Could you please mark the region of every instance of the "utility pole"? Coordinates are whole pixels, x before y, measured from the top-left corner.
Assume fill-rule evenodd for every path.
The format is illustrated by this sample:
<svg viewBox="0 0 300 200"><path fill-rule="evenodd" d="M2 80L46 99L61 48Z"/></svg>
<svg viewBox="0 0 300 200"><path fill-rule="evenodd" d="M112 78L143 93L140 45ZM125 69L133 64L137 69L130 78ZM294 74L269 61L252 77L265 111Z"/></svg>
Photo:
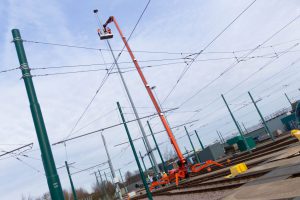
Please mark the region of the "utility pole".
<svg viewBox="0 0 300 200"><path fill-rule="evenodd" d="M200 139L200 138L196 130L195 129L195 133L199 142L202 149L203 150L204 150L204 146L201 140Z"/></svg>
<svg viewBox="0 0 300 200"><path fill-rule="evenodd" d="M164 170L167 174L168 171L163 158L160 150L155 137L151 127L149 121L147 121L148 126L153 139L157 150L163 165Z"/></svg>
<svg viewBox="0 0 300 200"><path fill-rule="evenodd" d="M102 184L103 182L103 181L101 173L99 169L98 170L99 175L101 182Z"/></svg>
<svg viewBox="0 0 300 200"><path fill-rule="evenodd" d="M226 142L221 132L222 131L218 131L220 136L223 141L224 145Z"/></svg>
<svg viewBox="0 0 300 200"><path fill-rule="evenodd" d="M104 172L106 183L108 183L108 181L107 177L106 172Z"/></svg>
<svg viewBox="0 0 300 200"><path fill-rule="evenodd" d="M125 119L120 105L118 101L117 104L124 126L126 132L130 143L130 145L132 149L136 162L137 163L141 178L143 182L146 192L147 196L149 200L153 200L152 195L150 191L145 177L137 155L133 142Z"/></svg>
<svg viewBox="0 0 300 200"><path fill-rule="evenodd" d="M135 105L132 98L129 90L122 73L117 60L115 56L109 41L107 39L106 41L109 48L114 61L114 63L117 69L118 73L119 74L123 85L127 95L132 108L136 119L138 123L138 125L140 129L142 134L145 141L147 152L149 152L157 172L159 172L159 169L155 158L153 153L152 148L147 138L146 133L142 124L138 113ZM94 11L94 12L97 16L100 24L102 26L100 19L97 14L98 13Z"/></svg>
<svg viewBox="0 0 300 200"><path fill-rule="evenodd" d="M23 41L21 37L20 33L18 29L13 29L12 32L13 39L20 64L20 68L22 72L22 77L24 81L26 90L30 104L30 107L33 120L41 152L41 155L49 189L51 198L54 200L64 200L64 197L59 177L56 168L48 137L44 121L39 103L37 97L33 83L32 78L27 60L25 51L23 45Z"/></svg>
<svg viewBox="0 0 300 200"><path fill-rule="evenodd" d="M223 142L223 141L217 129L216 131L220 140L221 145Z"/></svg>
<svg viewBox="0 0 300 200"><path fill-rule="evenodd" d="M189 157L189 153L186 147L184 145L185 152L186 150L187 157Z"/></svg>
<svg viewBox="0 0 300 200"><path fill-rule="evenodd" d="M144 157L142 155L140 151L139 150L140 157L142 161L145 171L146 175L148 175L146 166L144 161Z"/></svg>
<svg viewBox="0 0 300 200"><path fill-rule="evenodd" d="M248 152L249 150L251 153L251 151L248 144L245 139L244 134L243 136L242 131L234 116L229 107L225 99L223 94L221 94L221 96L231 116L237 128L239 133L243 140L246 146Z"/></svg>
<svg viewBox="0 0 300 200"><path fill-rule="evenodd" d="M123 199L122 196L121 189L120 191L119 181L116 181L116 176L115 171L113 167L112 163L108 150L104 135L102 134L101 134L103 142L107 156L108 160L108 162L112 176L113 182L116 186L116 192L118 193L119 199L123 200L121 199Z"/></svg>
<svg viewBox="0 0 300 200"><path fill-rule="evenodd" d="M287 98L288 102L290 103L291 107L293 107L292 103L290 99L286 93L284 93L286 98Z"/></svg>
<svg viewBox="0 0 300 200"><path fill-rule="evenodd" d="M249 134L249 133L243 122L241 123L246 133Z"/></svg>
<svg viewBox="0 0 300 200"><path fill-rule="evenodd" d="M188 137L189 140L192 148L197 162L200 163L200 160L197 154L191 139L187 129L185 125L184 128Z"/></svg>
<svg viewBox="0 0 300 200"><path fill-rule="evenodd" d="M69 179L71 186L72 191L74 199L74 200L78 200L76 192L72 179L70 172L68 163L66 162L68 161L65 161L65 165L68 173Z"/></svg>
<svg viewBox="0 0 300 200"><path fill-rule="evenodd" d="M149 155L149 154L145 141L143 137L142 140L144 144L146 151L146 155L144 155L148 157L153 171L154 171L155 175L157 175L157 173L156 168L155 168L151 158Z"/></svg>
<svg viewBox="0 0 300 200"><path fill-rule="evenodd" d="M269 128L264 119L264 118L261 113L257 105L256 104L256 103L253 98L250 92L248 90L248 93L258 113L264 125L265 130L270 137L271 137L272 141L275 141L274 136L269 129Z"/></svg>
<svg viewBox="0 0 300 200"><path fill-rule="evenodd" d="M98 187L100 188L100 184L96 173L95 171L94 173Z"/></svg>
<svg viewBox="0 0 300 200"><path fill-rule="evenodd" d="M125 189L125 192L128 193L128 190L125 184L122 174L120 169L118 169L120 176L122 182Z"/></svg>
<svg viewBox="0 0 300 200"><path fill-rule="evenodd" d="M99 183L98 186L101 192L103 192L104 199L108 199L108 197L105 187L105 183L103 181L101 173L99 169L98 170L99 175L101 182L101 187L100 187Z"/></svg>

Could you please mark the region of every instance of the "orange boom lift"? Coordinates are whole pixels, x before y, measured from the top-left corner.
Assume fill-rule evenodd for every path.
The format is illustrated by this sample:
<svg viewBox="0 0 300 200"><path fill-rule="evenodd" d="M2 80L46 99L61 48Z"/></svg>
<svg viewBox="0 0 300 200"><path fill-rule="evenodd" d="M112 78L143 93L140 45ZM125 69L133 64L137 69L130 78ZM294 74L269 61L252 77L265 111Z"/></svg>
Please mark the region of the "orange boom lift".
<svg viewBox="0 0 300 200"><path fill-rule="evenodd" d="M168 175L164 174L160 180L156 181L151 184L150 189L151 190L155 189L157 186L164 185L174 182L178 185L180 179L186 179L188 171L187 170L188 166L187 165L186 160L181 151L173 134L171 129L168 124L166 119L160 108L158 103L140 67L137 60L134 56L129 45L118 24L114 16L110 16L103 26L103 30L98 29L98 34L101 40L113 38L113 35L110 28L107 27L108 24L113 22L115 25L120 35L138 72L154 106L167 133L171 143L177 155L179 160L177 169L169 170ZM191 172L198 172L205 168L210 169L209 166L214 165L218 165L216 166L222 167L222 165L216 162L209 160L204 163L203 165L199 164L194 164L196 165L191 166Z"/></svg>
<svg viewBox="0 0 300 200"><path fill-rule="evenodd" d="M165 129L168 135L180 162L179 167L176 173L180 174L182 176L181 177L185 178L187 172L186 167L186 161L178 145L170 127L169 126L165 117L161 110L157 101L151 89L151 88L147 82L145 77L139 65L137 60L132 52L132 51L129 45L118 24L115 18L116 17L110 16L103 26L103 30L98 30L98 33L100 37L100 39L108 39L113 37L111 31L107 26L108 24L113 22L115 25L118 31L133 62L138 72L147 91L156 110Z"/></svg>

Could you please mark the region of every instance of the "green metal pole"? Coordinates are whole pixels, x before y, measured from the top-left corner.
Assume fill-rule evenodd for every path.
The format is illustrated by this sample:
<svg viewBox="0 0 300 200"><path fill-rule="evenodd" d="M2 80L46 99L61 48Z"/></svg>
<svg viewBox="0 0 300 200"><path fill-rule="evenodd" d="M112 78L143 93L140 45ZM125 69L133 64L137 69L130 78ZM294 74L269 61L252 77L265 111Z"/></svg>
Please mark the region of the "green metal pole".
<svg viewBox="0 0 300 200"><path fill-rule="evenodd" d="M65 161L65 165L68 173L69 179L71 186L72 191L74 199L74 200L78 200L76 192L72 179L69 168L67 161Z"/></svg>
<svg viewBox="0 0 300 200"><path fill-rule="evenodd" d="M223 141L217 129L216 131L220 140L221 145L223 142Z"/></svg>
<svg viewBox="0 0 300 200"><path fill-rule="evenodd" d="M243 122L241 123L246 133L249 134L249 133L246 127Z"/></svg>
<svg viewBox="0 0 300 200"><path fill-rule="evenodd" d="M286 93L284 93L291 106L291 108L292 106L293 108L292 103L290 99Z"/></svg>
<svg viewBox="0 0 300 200"><path fill-rule="evenodd" d="M24 81L30 105L31 112L36 132L41 152L42 159L49 190L52 200L64 200L64 196L58 174L56 168L47 133L40 106L37 98L30 71L25 52L23 45L23 41L21 37L20 33L18 29L12 29L13 40L17 53L20 65L20 68L22 72L22 77Z"/></svg>
<svg viewBox="0 0 300 200"><path fill-rule="evenodd" d="M156 168L155 168L151 158L149 155L149 152L146 153L146 154L150 162L152 169L157 176L157 173ZM146 151L148 150L147 146L146 145L144 138L142 138L142 140L144 144Z"/></svg>
<svg viewBox="0 0 300 200"><path fill-rule="evenodd" d="M185 130L191 145L196 159L199 164L200 162L200 160L197 154L191 139L187 129L185 125L184 128Z"/></svg>
<svg viewBox="0 0 300 200"><path fill-rule="evenodd" d="M223 94L221 94L221 96L231 116L237 128L240 135L245 143L247 150L247 151L251 151L248 144L245 139L243 133L242 135L242 131L235 118L228 105L225 99Z"/></svg>
<svg viewBox="0 0 300 200"><path fill-rule="evenodd" d="M140 151L139 150L140 157L142 161L145 171L146 175L148 174L147 171L146 165L145 164L144 159Z"/></svg>
<svg viewBox="0 0 300 200"><path fill-rule="evenodd" d="M256 104L256 103L253 98L250 92L248 90L248 93L258 113L264 125L265 130L271 138L273 142L274 140L275 142L274 136L269 129L269 128L264 119L257 105Z"/></svg>
<svg viewBox="0 0 300 200"><path fill-rule="evenodd" d="M153 139L157 150L163 165L164 170L167 174L168 171L163 158L160 150L155 137L151 127L149 121L147 121L148 126Z"/></svg>
<svg viewBox="0 0 300 200"><path fill-rule="evenodd" d="M125 184L122 174L120 169L118 169L120 176L122 182L125 189L126 193L128 193L128 190Z"/></svg>
<svg viewBox="0 0 300 200"><path fill-rule="evenodd" d="M199 142L202 149L203 150L204 150L204 146L201 140L200 141L200 137L198 135L197 131L195 129L195 133L197 137Z"/></svg>
<svg viewBox="0 0 300 200"><path fill-rule="evenodd" d="M120 105L118 101L117 104L117 105L123 122L125 130L127 134L130 144L131 147L135 158L136 162L137 163L140 174L142 180L146 191L147 196L149 200L153 200L152 195L150 191L145 177L141 166L139 161L138 156L135 149L129 130L127 126L126 121L125 119Z"/></svg>
<svg viewBox="0 0 300 200"><path fill-rule="evenodd" d="M226 143L221 132L222 131L218 131L219 135L220 135L220 139L221 139L223 144L225 144Z"/></svg>

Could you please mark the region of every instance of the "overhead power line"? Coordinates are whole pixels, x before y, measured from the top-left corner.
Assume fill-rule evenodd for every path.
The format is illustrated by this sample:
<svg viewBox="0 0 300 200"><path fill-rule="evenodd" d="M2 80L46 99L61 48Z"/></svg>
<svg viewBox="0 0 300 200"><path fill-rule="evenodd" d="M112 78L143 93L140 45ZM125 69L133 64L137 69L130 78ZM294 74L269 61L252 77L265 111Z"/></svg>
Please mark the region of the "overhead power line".
<svg viewBox="0 0 300 200"><path fill-rule="evenodd" d="M184 126L185 125L193 123L198 121L200 120L194 120L189 122L188 122L178 125L171 127L171 129L173 129ZM126 144L130 143L127 141L125 142L124 142L114 145L114 147L120 146ZM144 137L139 137L132 140L133 141L134 141L142 139ZM152 134L156 134L161 133L166 131L164 130L159 131ZM147 137L152 135L150 134L146 135Z"/></svg>
<svg viewBox="0 0 300 200"><path fill-rule="evenodd" d="M5 151L5 153L1 154L0 157L4 156L8 154L11 154L17 151L19 151L23 149L28 148L27 150L32 148L33 144L34 143L30 143L22 146L9 151Z"/></svg>
<svg viewBox="0 0 300 200"><path fill-rule="evenodd" d="M235 18L216 36L214 37L212 41L211 41L201 50L195 55L191 62L187 64L187 65L180 75L175 84L171 89L165 98L163 99L162 104L166 103L165 102L174 91L177 86L182 79L186 73L190 68L194 62L194 60L212 44L230 27L233 23L249 9L256 1L257 0L254 0Z"/></svg>
<svg viewBox="0 0 300 200"><path fill-rule="evenodd" d="M24 39L23 42L38 44L48 45L53 46L65 47L70 48L81 49L97 51L111 51L110 49L106 49L93 47L82 46L70 44L57 43L51 42L44 42L40 41L28 40ZM161 51L141 50L134 50L131 52L138 53L142 53L157 54L161 54L180 55L189 55L189 56L197 54L199 52L179 52ZM223 50L207 52L203 52L200 54L232 54L232 52L233 52L237 53L252 50L250 49L239 49L241 50L221 51ZM299 40L300 39L295 39L284 42L278 43L272 45L261 47L262 48L268 48L278 46L287 43ZM122 50L120 49L113 49L112 51L120 52ZM123 50L123 51L128 52L127 50Z"/></svg>
<svg viewBox="0 0 300 200"><path fill-rule="evenodd" d="M236 61L229 66L219 75L215 78L199 89L193 94L182 102L179 106L180 107L181 107L192 99L198 95L215 82L221 78L224 74L228 72L240 63L237 61ZM243 57L247 57L253 53L255 51L261 46L265 44L269 41L286 28L291 24L297 20L300 16L300 15L298 15L270 36L260 44L247 53L242 56ZM205 109L210 105L214 103L220 99L220 97L217 97L217 98L213 100L206 105L202 108L201 108L197 110L201 110ZM188 119L189 120L190 120L195 117L198 113L195 113L193 117Z"/></svg>
<svg viewBox="0 0 300 200"><path fill-rule="evenodd" d="M113 128L124 124L124 123L119 123L117 124L116 124L103 128L93 131L83 134L82 134L78 136L66 139L63 140L52 144L53 145L55 145L65 143L68 141L69 141L83 137L89 135L96 133L101 132L105 130ZM155 113L153 114L147 116L141 117L139 119L143 119L158 115L158 113ZM163 111L164 113L167 112L178 109L179 108L174 108L172 109ZM134 120L130 120L126 122L125 123L128 123L136 121L137 119L132 119Z"/></svg>

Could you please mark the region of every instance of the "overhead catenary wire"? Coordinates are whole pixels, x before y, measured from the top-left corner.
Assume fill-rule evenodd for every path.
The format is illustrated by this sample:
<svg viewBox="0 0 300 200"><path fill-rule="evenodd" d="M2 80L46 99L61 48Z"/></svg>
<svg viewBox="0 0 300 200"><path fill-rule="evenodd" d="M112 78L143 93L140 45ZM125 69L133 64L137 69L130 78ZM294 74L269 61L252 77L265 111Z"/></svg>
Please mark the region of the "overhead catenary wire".
<svg viewBox="0 0 300 200"><path fill-rule="evenodd" d="M175 84L168 93L164 99L163 98L162 104L164 104L169 97L174 91L179 83L182 79L186 73L190 68L194 62L193 60L194 60L212 44L227 30L230 26L246 12L257 0L254 0L236 17L218 34L202 49L195 55L191 62L187 64L187 65L180 75Z"/></svg>
<svg viewBox="0 0 300 200"><path fill-rule="evenodd" d="M62 144L67 142L68 141L74 140L89 135L96 133L101 132L105 130L113 128L124 124L123 122L120 123L112 125L93 131L70 138L66 139L63 140L52 144L53 145ZM143 119L158 115L159 114L155 113L154 114L142 117L139 118L142 119ZM131 119L133 120L129 120L125 123L128 123L136 121L138 119ZM179 108L173 108L175 109L166 110L162 112L169 112L170 110L174 110Z"/></svg>
<svg viewBox="0 0 300 200"><path fill-rule="evenodd" d="M219 79L226 73L238 64L240 63L237 61L236 61L228 67L218 76L196 91L196 92L182 102L179 106L180 107L181 107L195 97L204 90ZM296 17L291 20L290 21L275 32L260 44L247 53L242 56L248 56L258 49L258 47L259 47L265 44L269 41L286 28L291 24L297 20L300 16L300 15L297 15ZM214 99L206 105L201 108L197 109L200 111L204 111L203 110L208 108L209 105L211 105L221 99L218 97ZM191 117L187 119L190 120L196 117L200 112L196 113Z"/></svg>
<svg viewBox="0 0 300 200"><path fill-rule="evenodd" d="M93 47L82 46L70 44L57 43L51 42L46 42L30 40L23 39L23 42L31 43L36 44L40 44L54 46L65 47L70 48L81 49L97 51L110 51L110 49L106 49ZM189 55L194 55L198 53L196 52L179 52L161 51L141 50L132 50L132 52L137 53L142 53L157 54L161 54L180 55L186 54ZM233 51L237 53L252 50L250 49L240 49L238 50L225 51L219 50L220 51L203 52L200 54L232 54ZM259 47L262 48L268 48L277 46L291 42L299 40L300 39L292 39L294 40L290 40L266 46ZM120 52L121 50L122 49L113 49L112 51ZM127 50L123 50L123 51L127 52Z"/></svg>
<svg viewBox="0 0 300 200"><path fill-rule="evenodd" d="M98 69L89 69L73 71L55 72L51 73L37 74L33 74L32 77L40 77L49 76L64 75L73 74L86 73L100 71L106 71L107 73L108 69L106 68L102 68ZM32 68L32 70L41 70L52 69L73 68L77 68L89 66L93 66L104 65L101 63L98 64L96 63L92 64L72 65L63 66L45 67ZM166 63L151 65L145 66L141 66L141 69L147 69L165 66L168 66L183 63L185 62L172 62L170 63ZM257 55L259 56L255 56L247 57L247 59L243 58L243 61L247 61L252 59L265 58L272 58L276 57L275 55L270 57L266 57L266 55ZM220 61L225 59L229 59L230 60L235 58L233 57L230 57L226 58L220 58L204 59L195 61L195 62L208 61ZM120 73L126 73L135 71L137 70L133 67L122 67L122 69L127 69L129 70L124 70ZM113 74L118 73L118 72L110 70L109 75ZM276 53L279 54L283 52L284 51L280 51ZM285 53L294 52L296 51L289 51ZM269 55L271 54L266 54ZM165 59L160 59L163 60Z"/></svg>

